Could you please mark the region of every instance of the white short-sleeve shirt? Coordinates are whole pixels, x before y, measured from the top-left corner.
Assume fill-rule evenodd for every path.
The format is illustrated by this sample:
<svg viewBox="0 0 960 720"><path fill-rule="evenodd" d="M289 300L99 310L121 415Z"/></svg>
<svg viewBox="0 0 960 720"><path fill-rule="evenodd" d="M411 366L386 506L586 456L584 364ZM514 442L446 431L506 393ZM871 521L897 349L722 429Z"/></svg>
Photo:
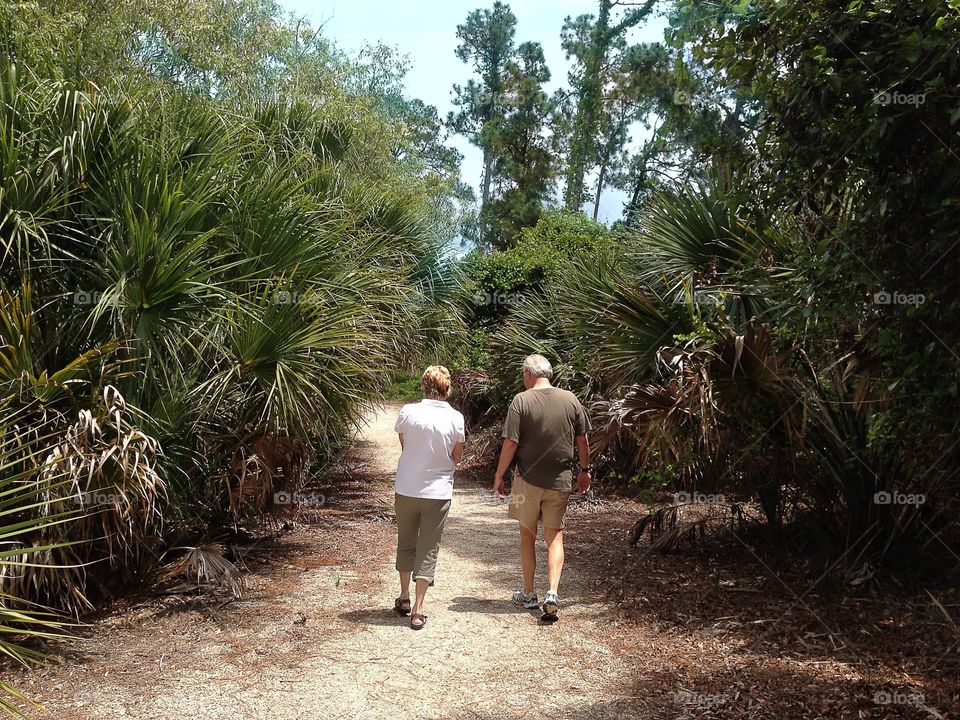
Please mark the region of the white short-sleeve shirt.
<svg viewBox="0 0 960 720"><path fill-rule="evenodd" d="M453 479L455 464L451 456L455 443L465 441L464 416L445 401L425 399L417 403L404 404L395 425L395 431L404 435L404 443L396 474L395 493L404 496L435 499L451 499L453 495Z"/></svg>

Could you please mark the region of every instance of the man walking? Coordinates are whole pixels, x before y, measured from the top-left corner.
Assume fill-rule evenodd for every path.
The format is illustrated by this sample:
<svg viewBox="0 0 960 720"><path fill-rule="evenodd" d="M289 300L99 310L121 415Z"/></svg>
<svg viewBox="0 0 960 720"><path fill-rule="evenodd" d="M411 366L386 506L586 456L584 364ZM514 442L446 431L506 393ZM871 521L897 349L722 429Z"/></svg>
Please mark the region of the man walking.
<svg viewBox="0 0 960 720"><path fill-rule="evenodd" d="M526 390L516 395L511 403L503 430L503 442L492 491L502 500L504 496L504 474L515 458L516 466L508 507L508 515L520 523L520 553L524 587L513 595L514 603L529 609L539 608L534 582L536 561L535 550L538 523L542 522L548 550L547 573L549 587L542 606L545 621L556 621L559 607L558 588L564 560L563 539L564 517L573 483L571 468L575 452L579 460L579 472L576 483L578 492L586 493L591 485L589 449L586 433L591 429L588 415L574 394L551 384L553 373L551 363L540 354L527 356L523 364L523 380Z"/></svg>

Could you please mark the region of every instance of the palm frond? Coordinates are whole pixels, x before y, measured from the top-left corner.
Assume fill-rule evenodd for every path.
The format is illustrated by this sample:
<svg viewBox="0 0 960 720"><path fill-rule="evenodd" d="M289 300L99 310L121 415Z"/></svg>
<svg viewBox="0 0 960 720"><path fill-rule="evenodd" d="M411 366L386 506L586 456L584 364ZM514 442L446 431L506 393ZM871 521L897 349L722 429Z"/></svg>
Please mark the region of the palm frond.
<svg viewBox="0 0 960 720"><path fill-rule="evenodd" d="M181 577L190 581L195 588L214 587L226 587L234 597L240 597L246 584L237 566L225 557L223 546L216 544L207 544L194 547L182 547L172 548L172 551L185 550L185 554L165 567L161 576L166 579Z"/></svg>

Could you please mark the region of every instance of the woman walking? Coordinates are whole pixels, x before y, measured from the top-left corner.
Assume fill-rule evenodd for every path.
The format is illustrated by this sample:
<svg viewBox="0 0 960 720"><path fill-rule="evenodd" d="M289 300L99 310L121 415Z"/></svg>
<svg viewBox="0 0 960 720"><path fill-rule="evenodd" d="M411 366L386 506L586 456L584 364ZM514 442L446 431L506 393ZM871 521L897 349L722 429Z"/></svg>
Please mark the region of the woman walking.
<svg viewBox="0 0 960 720"><path fill-rule="evenodd" d="M410 627L418 631L426 624L427 616L422 612L427 587L433 584L437 555L444 525L453 498L453 477L456 464L460 461L465 440L463 415L445 402L450 388L450 373L444 366L434 365L424 371L421 380L424 400L403 406L395 426L402 448L395 484L395 510L398 533L396 568L400 576L400 595L395 602L395 611L402 615L410 614ZM410 600L410 576L415 580L415 599L412 607Z"/></svg>

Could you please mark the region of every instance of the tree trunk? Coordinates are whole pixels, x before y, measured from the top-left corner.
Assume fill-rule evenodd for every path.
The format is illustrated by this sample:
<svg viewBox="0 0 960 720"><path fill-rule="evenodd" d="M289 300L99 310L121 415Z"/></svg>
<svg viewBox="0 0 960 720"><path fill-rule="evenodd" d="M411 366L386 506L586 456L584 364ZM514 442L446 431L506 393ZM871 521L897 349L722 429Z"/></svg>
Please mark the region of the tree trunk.
<svg viewBox="0 0 960 720"><path fill-rule="evenodd" d="M481 196L481 203L479 217L479 237L481 242L486 242L487 238L487 205L489 200L492 176L493 154L489 148L484 148L483 155L483 176Z"/></svg>
<svg viewBox="0 0 960 720"><path fill-rule="evenodd" d="M600 166L597 184L597 187L593 213L593 220L597 221L600 201L607 165L604 161Z"/></svg>
<svg viewBox="0 0 960 720"><path fill-rule="evenodd" d="M591 149L598 117L603 111L601 69L606 60L611 40L610 25L611 0L601 0L597 20L591 32L590 47L586 49L584 60L584 71L578 100L577 115L571 140L570 166L567 176L567 185L565 196L567 208L576 211L580 210L583 199L584 176L587 169L596 159Z"/></svg>
<svg viewBox="0 0 960 720"><path fill-rule="evenodd" d="M489 199L491 182L493 159L493 154L489 148L485 148L483 154L483 177L481 203L481 209L485 208Z"/></svg>

